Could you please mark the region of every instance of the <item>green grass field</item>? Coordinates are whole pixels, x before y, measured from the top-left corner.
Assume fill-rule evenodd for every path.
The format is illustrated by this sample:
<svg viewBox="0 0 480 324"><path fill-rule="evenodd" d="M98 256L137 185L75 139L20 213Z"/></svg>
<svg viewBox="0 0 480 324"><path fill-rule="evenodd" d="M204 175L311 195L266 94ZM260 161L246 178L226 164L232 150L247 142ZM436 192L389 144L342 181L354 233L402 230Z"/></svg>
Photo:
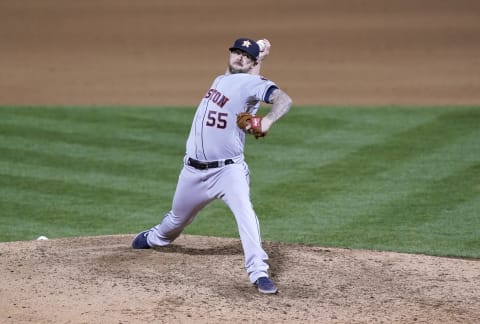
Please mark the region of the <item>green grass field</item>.
<svg viewBox="0 0 480 324"><path fill-rule="evenodd" d="M294 107L288 115L274 126L266 138L258 140L251 138L247 140L246 154L251 170L252 199L260 219L263 240L293 242L333 247L360 248L476 258L480 258L480 107L376 107ZM129 233L133 234L158 223L170 206L185 149L185 144L194 112L194 108L172 108L0 107L0 241L31 240L43 234L51 238L75 236ZM187 229L186 234L238 237L235 221L230 211L218 200L207 207Z"/></svg>

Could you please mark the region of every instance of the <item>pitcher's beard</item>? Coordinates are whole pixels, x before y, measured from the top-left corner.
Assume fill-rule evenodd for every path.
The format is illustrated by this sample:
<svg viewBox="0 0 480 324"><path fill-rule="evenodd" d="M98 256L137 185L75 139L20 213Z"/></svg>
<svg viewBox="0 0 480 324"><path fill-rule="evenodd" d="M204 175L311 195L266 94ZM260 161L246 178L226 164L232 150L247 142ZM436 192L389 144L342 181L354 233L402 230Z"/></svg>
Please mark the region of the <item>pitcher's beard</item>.
<svg viewBox="0 0 480 324"><path fill-rule="evenodd" d="M229 65L229 72L232 74L243 73L247 73L251 70L248 68L236 68L231 65Z"/></svg>

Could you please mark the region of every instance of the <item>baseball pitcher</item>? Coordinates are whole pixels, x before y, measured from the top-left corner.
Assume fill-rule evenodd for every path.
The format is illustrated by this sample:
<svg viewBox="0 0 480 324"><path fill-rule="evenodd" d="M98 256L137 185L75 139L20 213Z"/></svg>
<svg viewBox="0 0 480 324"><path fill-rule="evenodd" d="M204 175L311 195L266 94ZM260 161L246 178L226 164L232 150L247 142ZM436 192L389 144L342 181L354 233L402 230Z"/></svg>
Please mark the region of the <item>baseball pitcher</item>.
<svg viewBox="0 0 480 324"><path fill-rule="evenodd" d="M244 157L245 136L264 137L274 123L289 111L293 100L273 82L260 76L261 64L270 51L271 43L265 39L257 41L247 38L238 38L229 49L228 69L225 74L218 76L207 90L196 111L187 141L183 167L180 173L171 209L164 217L161 223L137 235L131 244L134 249L144 249L169 245L174 241L204 207L215 199L223 200L235 217L245 257L245 265L250 281L261 293L272 294L277 293L277 288L269 275L268 257L262 246L258 220L250 199L249 169ZM261 102L271 104L271 109L264 117L256 115Z"/></svg>

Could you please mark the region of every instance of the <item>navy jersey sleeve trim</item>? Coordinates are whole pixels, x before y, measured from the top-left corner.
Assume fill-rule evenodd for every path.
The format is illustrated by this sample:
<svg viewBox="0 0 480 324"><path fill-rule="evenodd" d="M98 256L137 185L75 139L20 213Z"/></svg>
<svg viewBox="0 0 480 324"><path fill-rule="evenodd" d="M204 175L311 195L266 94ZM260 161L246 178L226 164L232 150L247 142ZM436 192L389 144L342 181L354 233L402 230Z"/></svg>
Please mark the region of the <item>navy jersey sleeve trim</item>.
<svg viewBox="0 0 480 324"><path fill-rule="evenodd" d="M270 101L270 97L273 91L277 89L278 89L278 87L274 85L273 85L271 86L270 86L266 92L264 101L267 103L271 103Z"/></svg>

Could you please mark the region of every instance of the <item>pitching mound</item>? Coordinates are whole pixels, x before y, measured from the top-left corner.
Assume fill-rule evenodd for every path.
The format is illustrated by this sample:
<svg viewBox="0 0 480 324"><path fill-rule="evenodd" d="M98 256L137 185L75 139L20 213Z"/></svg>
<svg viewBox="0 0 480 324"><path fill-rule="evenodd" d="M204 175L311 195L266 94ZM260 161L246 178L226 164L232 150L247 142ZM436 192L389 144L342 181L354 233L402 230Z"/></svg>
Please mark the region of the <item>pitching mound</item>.
<svg viewBox="0 0 480 324"><path fill-rule="evenodd" d="M476 260L451 259L416 255L314 247L266 242L265 247L270 256L272 274L279 287L278 295L263 296L249 283L243 267L243 255L240 240L183 235L169 248L149 250L132 250L130 245L133 235L73 238L42 241L29 241L0 243L0 289L1 293L0 310L3 323L130 323L143 322L170 323L174 322L219 323L260 322L301 322L345 323L364 322L472 323L480 318L478 284L480 277L480 263Z"/></svg>

